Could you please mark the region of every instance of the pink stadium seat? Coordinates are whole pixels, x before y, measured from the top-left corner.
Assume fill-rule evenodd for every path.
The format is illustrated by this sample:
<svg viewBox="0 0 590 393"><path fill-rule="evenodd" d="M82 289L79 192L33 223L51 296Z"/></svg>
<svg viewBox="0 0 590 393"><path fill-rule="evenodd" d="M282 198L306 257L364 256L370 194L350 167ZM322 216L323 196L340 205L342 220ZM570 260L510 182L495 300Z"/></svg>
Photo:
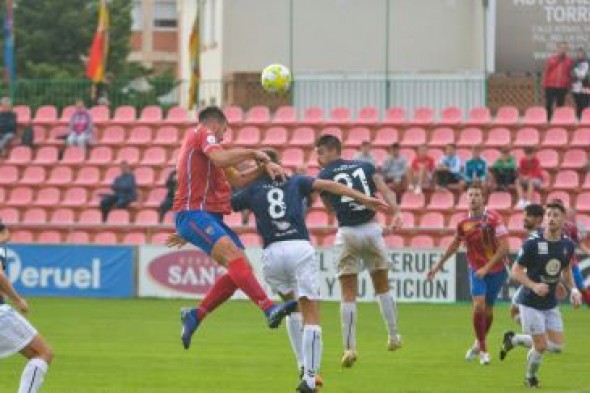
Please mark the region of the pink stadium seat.
<svg viewBox="0 0 590 393"><path fill-rule="evenodd" d="M157 232L152 235L150 241L151 244L160 245L164 245L168 237L170 236L171 232Z"/></svg>
<svg viewBox="0 0 590 393"><path fill-rule="evenodd" d="M147 241L145 233L141 232L129 232L131 233L126 233L123 238L123 244L136 245L142 245L147 243Z"/></svg>
<svg viewBox="0 0 590 393"><path fill-rule="evenodd" d="M223 111L228 121L228 123L233 125L236 124L241 124L243 120L243 111L241 107L237 106L230 106L224 108Z"/></svg>
<svg viewBox="0 0 590 393"><path fill-rule="evenodd" d="M60 202L60 192L58 188L52 187L49 187L40 189L33 204L37 206L52 207L58 206Z"/></svg>
<svg viewBox="0 0 590 393"><path fill-rule="evenodd" d="M541 162L541 166L546 169L554 169L558 167L559 161L559 157L557 152L553 149L543 149L537 152L537 156Z"/></svg>
<svg viewBox="0 0 590 393"><path fill-rule="evenodd" d="M155 181L155 177L154 170L150 167L138 167L132 172L134 172L137 184L141 186L146 186L153 185Z"/></svg>
<svg viewBox="0 0 590 393"><path fill-rule="evenodd" d="M74 218L74 214L73 210L65 208L60 208L56 210L51 214L50 222L53 224L64 225L71 224L75 222Z"/></svg>
<svg viewBox="0 0 590 393"><path fill-rule="evenodd" d="M13 109L16 114L17 118L17 123L20 124L29 124L31 121L31 110L29 106L25 105L17 105L13 107Z"/></svg>
<svg viewBox="0 0 590 393"><path fill-rule="evenodd" d="M166 163L166 150L161 147L150 147L144 151L142 160L141 160L140 164L145 165L160 166Z"/></svg>
<svg viewBox="0 0 590 393"><path fill-rule="evenodd" d="M149 207L154 208L159 207L160 203L161 204L165 197L167 192L167 189L163 187L159 187L155 188L151 188L149 191L148 197L147 198L143 204L144 207Z"/></svg>
<svg viewBox="0 0 590 393"><path fill-rule="evenodd" d="M74 146L70 146L65 149L61 164L74 165L78 165L83 163L85 159L85 150L79 147Z"/></svg>
<svg viewBox="0 0 590 393"><path fill-rule="evenodd" d="M387 108L383 121L384 124L393 125L404 125L408 122L405 108L399 107L393 107L388 109Z"/></svg>
<svg viewBox="0 0 590 393"><path fill-rule="evenodd" d="M558 199L562 201L565 207L568 208L571 206L569 193L568 193L564 191L552 191L547 195L546 200L548 202L554 199Z"/></svg>
<svg viewBox="0 0 590 393"><path fill-rule="evenodd" d="M375 125L379 123L379 111L377 107L371 106L367 107L361 108L356 119L355 123L361 125Z"/></svg>
<svg viewBox="0 0 590 393"><path fill-rule="evenodd" d="M6 201L6 205L13 206L31 206L33 199L33 193L31 188L27 187L20 187L12 188Z"/></svg>
<svg viewBox="0 0 590 393"><path fill-rule="evenodd" d="M177 128L173 126L164 126L166 127L159 128L156 133L155 140L154 138L153 144L158 145L174 145L178 144L179 140L179 132Z"/></svg>
<svg viewBox="0 0 590 393"><path fill-rule="evenodd" d="M582 185L582 189L586 190L590 189L590 172L586 174L584 181Z"/></svg>
<svg viewBox="0 0 590 393"><path fill-rule="evenodd" d="M24 169L22 176L18 184L27 185L37 185L41 184L45 181L46 177L46 173L45 168L38 166L29 166Z"/></svg>
<svg viewBox="0 0 590 393"><path fill-rule="evenodd" d="M107 223L113 225L128 225L130 221L129 212L130 211L124 210L112 210L109 214L109 215L107 219Z"/></svg>
<svg viewBox="0 0 590 393"><path fill-rule="evenodd" d="M63 124L67 124L69 123L72 116L76 111L76 107L72 105L71 105L64 107L61 113L61 118L60 116L59 122Z"/></svg>
<svg viewBox="0 0 590 393"><path fill-rule="evenodd" d="M156 124L162 121L163 115L161 107L151 105L153 106L147 106L142 109L140 117L138 121L139 123L150 124Z"/></svg>
<svg viewBox="0 0 590 393"><path fill-rule="evenodd" d="M425 214L420 218L419 228L445 228L444 221L444 217L441 213L437 212L429 212Z"/></svg>
<svg viewBox="0 0 590 393"><path fill-rule="evenodd" d="M113 159L113 152L111 148L107 146L99 146L93 148L90 152L90 156L87 162L90 165L108 165L112 163Z"/></svg>
<svg viewBox="0 0 590 393"><path fill-rule="evenodd" d="M572 170L562 170L557 173L555 180L553 184L553 188L557 189L574 190L580 186L579 181L579 177L577 172Z"/></svg>
<svg viewBox="0 0 590 393"><path fill-rule="evenodd" d="M49 124L56 123L57 119L57 110L55 106L51 105L45 105L38 108L35 114L35 117L33 121L36 124Z"/></svg>
<svg viewBox="0 0 590 393"><path fill-rule="evenodd" d="M553 127L548 129L545 133L545 137L543 141L542 146L547 147L562 147L568 144L568 132L566 129L559 127Z"/></svg>
<svg viewBox="0 0 590 393"><path fill-rule="evenodd" d="M124 143L125 137L125 131L123 127L119 126L108 126L103 132L100 141L101 144L114 145L120 146Z"/></svg>
<svg viewBox="0 0 590 393"><path fill-rule="evenodd" d="M32 152L29 147L21 146L17 146L11 149L9 157L6 161L7 164L27 164L31 162L32 158Z"/></svg>
<svg viewBox="0 0 590 393"><path fill-rule="evenodd" d="M523 241L523 239L519 237L511 236L508 238L509 250L514 251L516 251L520 249L522 245Z"/></svg>
<svg viewBox="0 0 590 393"><path fill-rule="evenodd" d="M590 144L590 128L579 128L574 131L574 132L570 145L572 147L588 147Z"/></svg>
<svg viewBox="0 0 590 393"><path fill-rule="evenodd" d="M137 116L135 107L129 106L121 106L116 108L113 117L111 121L112 123L125 124L131 124L135 122Z"/></svg>
<svg viewBox="0 0 590 393"><path fill-rule="evenodd" d="M109 121L110 119L110 111L107 105L99 105L91 108L90 111L93 121L96 124L101 124Z"/></svg>
<svg viewBox="0 0 590 393"><path fill-rule="evenodd" d="M40 208L31 208L24 211L22 222L26 224L46 224L48 220L47 219L47 214L45 210Z"/></svg>
<svg viewBox="0 0 590 393"><path fill-rule="evenodd" d="M79 224L92 225L100 224L102 223L101 212L97 209L86 209L81 212L78 220Z"/></svg>
<svg viewBox="0 0 590 393"><path fill-rule="evenodd" d="M403 137L400 143L403 146L410 146L415 147L426 144L426 132L423 128L417 127L411 127L406 129L403 135Z"/></svg>
<svg viewBox="0 0 590 393"><path fill-rule="evenodd" d="M453 241L454 241L455 237L456 236L449 235L451 236L444 236L440 238L439 237L438 246L441 249L446 250Z"/></svg>
<svg viewBox="0 0 590 393"><path fill-rule="evenodd" d="M384 239L386 244L388 248L399 249L404 247L405 245L404 238L398 235L390 234L384 236Z"/></svg>
<svg viewBox="0 0 590 393"><path fill-rule="evenodd" d="M562 169L581 169L585 167L588 162L588 156L586 152L582 149L570 149L565 152L561 166Z"/></svg>
<svg viewBox="0 0 590 393"><path fill-rule="evenodd" d="M122 147L118 152L117 156L116 163L120 163L124 161L125 161L130 164L137 164L139 160L139 150L135 147Z"/></svg>
<svg viewBox="0 0 590 393"><path fill-rule="evenodd" d="M14 184L18 181L19 177L19 174L18 169L16 166L8 165L2 165L4 166L0 166L0 185L5 185Z"/></svg>
<svg viewBox="0 0 590 393"><path fill-rule="evenodd" d="M292 139L291 137L290 145L295 146L305 146L307 147L312 146L315 141L315 132L312 128L308 127L297 127L293 132Z"/></svg>
<svg viewBox="0 0 590 393"><path fill-rule="evenodd" d="M444 154L442 149L438 148L431 148L427 150L427 154L431 157L432 157L435 163L438 163L443 155Z"/></svg>
<svg viewBox="0 0 590 393"><path fill-rule="evenodd" d="M472 157L472 149L459 148L456 151L457 156L460 158L463 164ZM442 155L438 157L439 160L442 156ZM435 160L435 163L439 161L437 160Z"/></svg>
<svg viewBox="0 0 590 393"><path fill-rule="evenodd" d="M158 214L155 210L151 209L143 209L138 212L133 223L145 226L157 225L158 223Z"/></svg>
<svg viewBox="0 0 590 393"><path fill-rule="evenodd" d="M430 202L427 207L428 210L438 210L442 211L447 210L445 211L451 210L454 206L454 196L451 192L445 191L437 191L439 192L434 192L431 196Z"/></svg>
<svg viewBox="0 0 590 393"><path fill-rule="evenodd" d="M11 234L11 241L15 243L33 243L33 236L32 232L24 230L16 230L18 231L13 231Z"/></svg>
<svg viewBox="0 0 590 393"><path fill-rule="evenodd" d="M57 127L52 127L49 132L49 135L46 141L46 144L61 145L65 144L64 143L65 137L67 136L69 132L67 127L63 126L55 126Z"/></svg>
<svg viewBox="0 0 590 393"><path fill-rule="evenodd" d="M449 219L448 228L455 230L460 221L461 221L466 217L466 213L464 212L460 212L456 213L453 213Z"/></svg>
<svg viewBox="0 0 590 393"><path fill-rule="evenodd" d="M260 128L253 126L247 126L240 129L234 141L235 145L239 145L254 146L260 144Z"/></svg>
<svg viewBox="0 0 590 393"><path fill-rule="evenodd" d="M329 119L325 122L328 124L338 124L345 125L351 123L351 112L349 108L345 107L336 107L331 110Z"/></svg>
<svg viewBox="0 0 590 393"><path fill-rule="evenodd" d="M66 190L62 202L61 200L61 205L66 206L78 207L85 206L87 202L88 197L87 192L84 188L78 187L73 187Z"/></svg>
<svg viewBox="0 0 590 393"><path fill-rule="evenodd" d="M169 166L162 168L159 173L159 176L157 182L158 185L164 186L166 181L167 180L169 175L175 168L174 166Z"/></svg>
<svg viewBox="0 0 590 393"><path fill-rule="evenodd" d="M296 109L292 106L281 106L276 110L274 118L273 123L284 125L294 125L297 121L297 116Z"/></svg>
<svg viewBox="0 0 590 393"><path fill-rule="evenodd" d="M510 217L507 224L507 228L511 231L515 231L524 230L523 226L524 214L523 212L513 212L510 216Z"/></svg>
<svg viewBox="0 0 590 393"><path fill-rule="evenodd" d="M429 145L430 146L444 146L449 144L454 143L454 129L447 127L439 127L434 129Z"/></svg>
<svg viewBox="0 0 590 393"><path fill-rule="evenodd" d="M495 127L490 130L488 134L488 138L484 145L491 147L502 147L511 145L511 139L510 130L506 128L502 127Z"/></svg>
<svg viewBox="0 0 590 393"><path fill-rule="evenodd" d="M5 202L6 196L6 192L5 188L0 188L0 204L3 204Z"/></svg>
<svg viewBox="0 0 590 393"><path fill-rule="evenodd" d="M459 197L459 199L455 207L456 210L467 210L468 208L468 204L467 195L466 193L462 193Z"/></svg>
<svg viewBox="0 0 590 393"><path fill-rule="evenodd" d="M383 127L376 130L375 138L373 142L373 146L377 146L388 147L395 143L399 142L398 130L394 128L390 127Z"/></svg>
<svg viewBox="0 0 590 393"><path fill-rule="evenodd" d="M133 128L130 133L130 135L126 143L128 145L139 145L144 146L150 143L152 139L151 129L145 126L139 126Z"/></svg>
<svg viewBox="0 0 590 393"><path fill-rule="evenodd" d="M420 210L424 209L425 205L425 197L422 193L417 195L410 191L406 191L402 196L401 201L401 206L403 210Z"/></svg>
<svg viewBox="0 0 590 393"><path fill-rule="evenodd" d="M37 145L45 144L43 143L46 142L47 138L47 133L45 127L41 126L33 126L34 143Z"/></svg>
<svg viewBox="0 0 590 393"><path fill-rule="evenodd" d="M460 134L459 138L457 142L457 146L462 147L471 147L475 145L481 145L483 142L483 134L481 128L469 127L462 130Z"/></svg>
<svg viewBox="0 0 590 393"><path fill-rule="evenodd" d="M560 107L556 108L551 119L551 123L555 125L573 125L577 123L577 120L574 108L565 106L566 107Z"/></svg>
<svg viewBox="0 0 590 393"><path fill-rule="evenodd" d="M461 108L452 106L445 108L441 111L441 117L438 123L445 125L457 125L463 122L463 113Z"/></svg>
<svg viewBox="0 0 590 393"><path fill-rule="evenodd" d="M180 148L176 148L172 153L168 162L169 165L176 166L177 160L180 150Z"/></svg>
<svg viewBox="0 0 590 393"><path fill-rule="evenodd" d="M485 107L477 107L470 110L468 114L468 118L465 123L466 125L477 126L485 126L491 124L491 116L489 108Z"/></svg>
<svg viewBox="0 0 590 393"><path fill-rule="evenodd" d="M388 155L388 151L386 149L376 148L371 149L371 153L375 159L377 166L382 166L385 160Z"/></svg>
<svg viewBox="0 0 590 393"><path fill-rule="evenodd" d="M58 159L58 151L56 147L50 146L43 146L45 147L40 147L36 154L35 160L33 162L34 164L49 165L57 163Z"/></svg>
<svg viewBox="0 0 590 393"><path fill-rule="evenodd" d="M507 192L498 191L500 192L494 192L490 194L488 201L488 207L493 210L509 210L512 206L512 196Z"/></svg>
<svg viewBox="0 0 590 393"><path fill-rule="evenodd" d="M359 147L364 141L371 141L371 134L369 129L365 127L354 127L349 130L348 135L344 143L347 146L353 147L354 146Z"/></svg>
<svg viewBox="0 0 590 393"><path fill-rule="evenodd" d="M17 223L20 221L20 217L18 209L5 207L5 208L0 209L0 216L4 224L12 224Z"/></svg>
<svg viewBox="0 0 590 393"><path fill-rule="evenodd" d="M301 123L305 124L318 125L322 124L324 121L324 116L323 109L319 107L310 107L305 109Z"/></svg>
<svg viewBox="0 0 590 393"><path fill-rule="evenodd" d="M529 127L525 127L518 130L514 142L514 146L518 147L529 146L534 146L539 145L540 141L539 132L536 128Z"/></svg>
<svg viewBox="0 0 590 393"><path fill-rule="evenodd" d="M244 245L244 246L249 247L259 247L261 244L261 240L259 235L254 233L246 233L240 235L240 239Z"/></svg>
<svg viewBox="0 0 590 393"><path fill-rule="evenodd" d="M311 211L307 214L306 221L307 225L311 227L321 227L328 226L329 224L329 218L326 212L322 210L313 210L315 211Z"/></svg>
<svg viewBox="0 0 590 393"><path fill-rule="evenodd" d="M509 126L517 124L519 120L519 113L517 108L512 106L503 106L498 109L494 122L496 125Z"/></svg>
<svg viewBox="0 0 590 393"><path fill-rule="evenodd" d="M77 175L73 183L76 185L84 185L88 186L95 185L100 183L100 170L96 167L89 166L87 167L83 167L78 170Z"/></svg>
<svg viewBox="0 0 590 393"><path fill-rule="evenodd" d="M69 244L86 244L90 242L90 237L88 233L83 231L77 230L73 232L72 232L67 235L66 242Z"/></svg>
<svg viewBox="0 0 590 393"><path fill-rule="evenodd" d="M433 109L429 107L419 107L414 110L413 117L411 121L412 124L417 125L423 126L427 126L431 125L434 121L435 114Z"/></svg>
<svg viewBox="0 0 590 393"><path fill-rule="evenodd" d="M279 126L275 126L269 128L264 131L264 137L261 143L261 147L262 146L282 147L287 145L287 132L286 128Z"/></svg>
<svg viewBox="0 0 590 393"><path fill-rule="evenodd" d="M45 231L41 232L37 240L39 243L46 244L58 244L62 242L62 236L60 232L56 231Z"/></svg>
<svg viewBox="0 0 590 393"><path fill-rule="evenodd" d="M547 113L545 108L538 106L530 107L526 109L522 122L525 125L539 125L546 124L547 120Z"/></svg>
<svg viewBox="0 0 590 393"><path fill-rule="evenodd" d="M337 127L332 127L334 126L330 127L327 127L321 130L320 135L332 135L338 137L341 141L343 133L341 129Z"/></svg>
<svg viewBox="0 0 590 393"><path fill-rule="evenodd" d="M492 148L490 149L484 149L481 154L481 156L485 159L489 166L492 166L495 161L499 158L501 154L499 150Z"/></svg>
<svg viewBox="0 0 590 393"><path fill-rule="evenodd" d="M576 200L576 208L578 211L585 212L590 212L590 191L586 191L579 193Z"/></svg>
<svg viewBox="0 0 590 393"><path fill-rule="evenodd" d="M116 234L114 232L102 231L98 233L97 233L95 237L94 238L94 244L114 245L118 243Z"/></svg>
<svg viewBox="0 0 590 393"><path fill-rule="evenodd" d="M343 148L342 153L342 158L347 160L351 160L354 159L354 158L358 152L358 149L354 148Z"/></svg>
<svg viewBox="0 0 590 393"><path fill-rule="evenodd" d="M172 107L168 110L165 122L168 124L181 125L186 123L188 119L188 112L185 108L174 106L176 107Z"/></svg>
<svg viewBox="0 0 590 393"><path fill-rule="evenodd" d="M432 237L428 235L416 235L418 236L413 236L410 241L409 247L411 248L426 249L430 249L434 247L435 243Z"/></svg>
<svg viewBox="0 0 590 393"><path fill-rule="evenodd" d="M270 122L270 111L268 107L262 105L258 105L253 107L249 110L244 123L262 125Z"/></svg>
<svg viewBox="0 0 590 393"><path fill-rule="evenodd" d="M293 167L304 164L304 157L303 150L296 148L289 148L282 151L281 163L285 166L289 167Z"/></svg>

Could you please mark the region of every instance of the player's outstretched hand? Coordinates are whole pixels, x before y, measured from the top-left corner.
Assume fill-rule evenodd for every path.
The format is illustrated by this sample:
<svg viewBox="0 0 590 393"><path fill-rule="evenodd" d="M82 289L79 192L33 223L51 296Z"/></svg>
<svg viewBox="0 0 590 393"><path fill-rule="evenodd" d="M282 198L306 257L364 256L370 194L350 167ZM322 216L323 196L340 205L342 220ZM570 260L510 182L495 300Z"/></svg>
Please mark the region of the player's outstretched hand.
<svg viewBox="0 0 590 393"><path fill-rule="evenodd" d="M547 284L543 283L536 283L531 289L539 296L543 297L547 295L549 292L549 287Z"/></svg>
<svg viewBox="0 0 590 393"><path fill-rule="evenodd" d="M284 169L279 165L272 162L270 162L265 164L265 169L267 174L274 180L284 180L286 179L286 175Z"/></svg>
<svg viewBox="0 0 590 393"><path fill-rule="evenodd" d="M574 308L578 308L582 303L582 297L580 291L576 288L571 289L570 300Z"/></svg>
<svg viewBox="0 0 590 393"><path fill-rule="evenodd" d="M165 242L165 245L170 248L180 248L185 245L188 242L182 238L178 233L174 233L170 235L169 235Z"/></svg>
<svg viewBox="0 0 590 393"><path fill-rule="evenodd" d="M366 199L362 201L363 204L370 209L375 211L379 211L383 213L388 215L392 215L394 212L393 207L392 207L384 201L380 199L371 197L367 197Z"/></svg>
<svg viewBox="0 0 590 393"><path fill-rule="evenodd" d="M271 162L271 160L269 156L265 153L262 151L257 150L255 151L254 152L254 159L258 162L262 164L266 164Z"/></svg>
<svg viewBox="0 0 590 393"><path fill-rule="evenodd" d="M562 283L561 282L557 284L556 289L556 298L561 301L567 298L567 294L568 295L566 286Z"/></svg>
<svg viewBox="0 0 590 393"><path fill-rule="evenodd" d="M437 264L436 263L427 273L427 277L426 275L427 280L433 280L436 275L440 269L439 265Z"/></svg>
<svg viewBox="0 0 590 393"><path fill-rule="evenodd" d="M14 302L14 306L23 313L27 313L29 311L29 307L28 304L24 298L18 297Z"/></svg>
<svg viewBox="0 0 590 393"><path fill-rule="evenodd" d="M483 277L487 275L489 271L487 268L483 267L479 269L478 269L475 273L478 278L483 279Z"/></svg>

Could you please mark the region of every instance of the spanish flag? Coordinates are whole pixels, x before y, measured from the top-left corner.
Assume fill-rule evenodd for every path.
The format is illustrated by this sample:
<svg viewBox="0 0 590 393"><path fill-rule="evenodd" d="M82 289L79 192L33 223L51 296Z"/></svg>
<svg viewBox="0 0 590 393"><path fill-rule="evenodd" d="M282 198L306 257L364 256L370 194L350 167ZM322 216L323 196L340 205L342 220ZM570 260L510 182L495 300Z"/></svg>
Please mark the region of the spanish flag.
<svg viewBox="0 0 590 393"><path fill-rule="evenodd" d="M189 92L189 109L193 108L198 101L200 76L200 21L199 23L200 15L200 6L199 8L194 21L189 43L189 53L191 74Z"/></svg>
<svg viewBox="0 0 590 393"><path fill-rule="evenodd" d="M109 40L109 16L107 6L107 0L100 0L100 5L98 23L97 29L91 45L88 62L86 68L86 76L95 83L102 82L104 79Z"/></svg>

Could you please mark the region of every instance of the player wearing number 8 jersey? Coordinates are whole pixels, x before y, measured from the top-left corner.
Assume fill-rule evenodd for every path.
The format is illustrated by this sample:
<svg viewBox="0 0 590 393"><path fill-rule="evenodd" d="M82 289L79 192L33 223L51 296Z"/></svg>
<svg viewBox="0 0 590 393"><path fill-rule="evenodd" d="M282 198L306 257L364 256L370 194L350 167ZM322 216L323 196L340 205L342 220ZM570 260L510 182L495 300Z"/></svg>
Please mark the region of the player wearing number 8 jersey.
<svg viewBox="0 0 590 393"><path fill-rule="evenodd" d="M336 237L334 250L342 296L341 307L341 323L344 353L341 363L343 367L351 367L357 358L356 345L356 299L358 283L358 275L361 269L361 262L369 270L376 296L379 300L381 312L388 330L388 349L392 351L401 346L401 338L398 333L396 304L390 292L388 277L389 263L381 228L375 219L375 212L358 203L351 198L324 191L322 198L326 207L335 211L339 227ZM324 135L316 143L318 161L322 169L319 174L319 179L334 180L374 198L378 190L395 212L394 226L400 226L400 218L395 195L387 186L372 164L365 162L341 159L342 143L336 136Z"/></svg>

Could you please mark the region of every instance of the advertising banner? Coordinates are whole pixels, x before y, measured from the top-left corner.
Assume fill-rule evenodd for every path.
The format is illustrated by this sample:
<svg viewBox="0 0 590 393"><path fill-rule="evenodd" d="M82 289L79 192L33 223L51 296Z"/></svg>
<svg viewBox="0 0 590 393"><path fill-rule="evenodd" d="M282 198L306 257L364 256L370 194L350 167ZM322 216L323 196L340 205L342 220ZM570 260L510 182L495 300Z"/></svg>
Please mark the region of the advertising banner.
<svg viewBox="0 0 590 393"><path fill-rule="evenodd" d="M135 295L134 266L134 247L120 246L23 245L11 245L5 248L0 246L0 253L5 261L5 271L17 291L24 296L48 296L109 298L114 297L131 297Z"/></svg>

